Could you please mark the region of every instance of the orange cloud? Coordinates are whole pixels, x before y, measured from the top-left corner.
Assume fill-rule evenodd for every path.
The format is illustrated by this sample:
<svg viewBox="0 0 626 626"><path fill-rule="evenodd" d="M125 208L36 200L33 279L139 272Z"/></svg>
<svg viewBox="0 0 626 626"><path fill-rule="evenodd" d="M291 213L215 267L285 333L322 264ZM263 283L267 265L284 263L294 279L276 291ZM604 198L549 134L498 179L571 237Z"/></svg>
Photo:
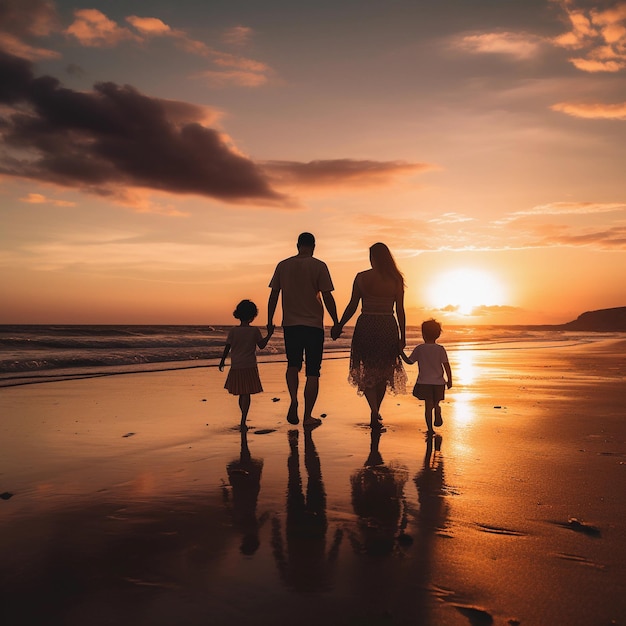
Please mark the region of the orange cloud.
<svg viewBox="0 0 626 626"><path fill-rule="evenodd" d="M589 119L601 119L626 120L626 102L613 104L595 103L590 103L586 104L582 103L571 103L563 102L554 104L550 108L553 110L561 112L571 116Z"/></svg>
<svg viewBox="0 0 626 626"><path fill-rule="evenodd" d="M32 204L51 204L55 206L64 207L71 207L76 206L75 202L59 200L51 199L41 194L35 193L30 193L26 196L20 199L21 202Z"/></svg>
<svg viewBox="0 0 626 626"><path fill-rule="evenodd" d="M265 84L268 80L267 73L271 70L265 63L212 48L203 42L192 39L184 31L172 28L161 20L153 17L141 17L134 15L126 18L127 22L133 26L139 33L138 38L163 37L169 37L175 42L177 46L189 53L210 59L216 66L235 69L230 71L212 70L194 75L208 79L213 86L238 86L255 87ZM230 30L230 34L226 37L230 43L243 44L245 39L251 35L251 29L241 26Z"/></svg>
<svg viewBox="0 0 626 626"><path fill-rule="evenodd" d="M9 33L0 32L0 47L9 53L30 60L34 60L50 58L60 58L61 55L58 52L44 48L32 46L19 38Z"/></svg>
<svg viewBox="0 0 626 626"><path fill-rule="evenodd" d="M149 17L128 16L125 20L129 23L137 30L141 33L147 36L160 36L169 35L173 32L171 28L161 20L157 18Z"/></svg>
<svg viewBox="0 0 626 626"><path fill-rule="evenodd" d="M77 39L81 45L88 47L100 47L113 46L124 40L136 39L136 36L127 29L120 26L97 9L81 9L74 12L75 18L74 22L65 30L66 34Z"/></svg>
<svg viewBox="0 0 626 626"><path fill-rule="evenodd" d="M587 9L577 7L573 0L553 0L563 8L569 21L571 30L553 39L554 44L563 48L583 51L583 55L570 58L570 62L579 70L591 73L604 72L616 72L626 67L626 2L618 2L612 7L604 9L595 8Z"/></svg>

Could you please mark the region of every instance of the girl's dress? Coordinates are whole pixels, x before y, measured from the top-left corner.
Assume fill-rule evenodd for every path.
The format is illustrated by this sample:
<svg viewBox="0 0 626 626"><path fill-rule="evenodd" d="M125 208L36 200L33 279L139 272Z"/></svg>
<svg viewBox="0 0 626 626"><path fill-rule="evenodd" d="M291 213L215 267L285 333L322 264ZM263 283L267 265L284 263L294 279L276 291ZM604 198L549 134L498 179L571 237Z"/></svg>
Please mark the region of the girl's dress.
<svg viewBox="0 0 626 626"><path fill-rule="evenodd" d="M237 326L230 329L226 342L231 345L230 355L231 363L224 387L230 394L237 395L255 394L263 391L259 375L256 359L257 343L263 339L259 328L250 326Z"/></svg>
<svg viewBox="0 0 626 626"><path fill-rule="evenodd" d="M362 311L356 322L352 340L350 362L349 382L357 388L357 394L362 395L365 390L384 382L387 388L392 394L405 393L407 378L399 353L399 328L393 312L395 297L370 296L363 292L362 297Z"/></svg>

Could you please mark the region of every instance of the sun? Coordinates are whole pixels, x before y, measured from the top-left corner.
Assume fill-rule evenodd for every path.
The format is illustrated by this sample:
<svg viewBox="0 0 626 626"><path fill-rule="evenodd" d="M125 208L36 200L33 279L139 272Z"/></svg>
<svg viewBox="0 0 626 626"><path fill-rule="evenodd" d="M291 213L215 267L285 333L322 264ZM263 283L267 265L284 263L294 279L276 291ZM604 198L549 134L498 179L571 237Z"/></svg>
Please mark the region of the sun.
<svg viewBox="0 0 626 626"><path fill-rule="evenodd" d="M494 275L483 270L468 268L458 268L438 275L428 287L426 296L430 305L436 309L453 308L460 315L470 315L476 307L502 305L505 301L505 290Z"/></svg>

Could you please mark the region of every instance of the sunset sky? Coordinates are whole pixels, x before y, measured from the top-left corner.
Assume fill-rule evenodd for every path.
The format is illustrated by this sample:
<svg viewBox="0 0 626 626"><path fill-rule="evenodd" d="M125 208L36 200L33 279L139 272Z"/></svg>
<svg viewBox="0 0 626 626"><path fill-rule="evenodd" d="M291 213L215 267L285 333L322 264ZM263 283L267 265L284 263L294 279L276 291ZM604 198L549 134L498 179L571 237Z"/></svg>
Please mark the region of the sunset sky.
<svg viewBox="0 0 626 626"><path fill-rule="evenodd" d="M277 261L293 254L298 233L311 230L317 237L316 255L330 266L340 313L347 302L355 272L368 268L368 247L379 240L388 244L405 276L408 324L417 324L433 314L444 323L487 324L561 323L576 318L582 311L626 305L626 2L567 0L228 0L95 0L0 0L0 278L2 289L1 323L232 323L232 309L243 297L255 300L262 311L257 323L264 324L269 281Z"/></svg>

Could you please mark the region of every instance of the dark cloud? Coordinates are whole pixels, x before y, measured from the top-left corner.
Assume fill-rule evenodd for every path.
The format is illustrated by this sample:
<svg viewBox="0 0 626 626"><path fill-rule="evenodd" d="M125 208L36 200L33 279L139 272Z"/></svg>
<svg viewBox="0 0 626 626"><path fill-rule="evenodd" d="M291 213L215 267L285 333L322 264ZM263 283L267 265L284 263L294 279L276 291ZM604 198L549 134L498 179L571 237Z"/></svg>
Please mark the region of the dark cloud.
<svg viewBox="0 0 626 626"><path fill-rule="evenodd" d="M217 118L208 109L184 102L159 99L144 95L131 86L105 82L95 84L91 92L79 92L65 87L53 76L34 76L32 61L0 51L0 130L0 174L48 182L121 199L132 204L130 188L142 188L180 194L196 194L234 203L250 202L295 207L294 200L274 189L280 186L302 186L309 189L323 187L354 187L387 184L399 175L408 175L435 168L429 164L394 161L383 162L347 159L321 160L304 163L288 161L255 162L236 151L227 136L208 125Z"/></svg>
<svg viewBox="0 0 626 626"><path fill-rule="evenodd" d="M46 35L59 28L58 16L53 2L49 0L0 0L0 29L5 32L11 33L17 36L25 36L32 35L39 36Z"/></svg>
<svg viewBox="0 0 626 626"><path fill-rule="evenodd" d="M78 92L63 87L55 78L48 76L34 77L31 62L0 51L0 103L13 108L0 122L3 150L0 154L0 173L50 182L103 194L113 194L119 186L142 187L169 192L197 194L232 202L248 201L285 203L286 198L272 189L265 175L255 163L235 151L221 132L204 125L206 110L187 103L167 101L146 96L129 86L120 86L113 83L97 83L92 92Z"/></svg>
<svg viewBox="0 0 626 626"><path fill-rule="evenodd" d="M368 184L372 185L388 183L390 179L396 176L423 172L429 170L436 169L433 165L425 163L410 163L402 161L390 161L384 162L368 160L340 159L331 160L316 160L305 163L288 161L268 161L263 164L265 170L272 179L288 185L321 186L334 186L348 184Z"/></svg>

